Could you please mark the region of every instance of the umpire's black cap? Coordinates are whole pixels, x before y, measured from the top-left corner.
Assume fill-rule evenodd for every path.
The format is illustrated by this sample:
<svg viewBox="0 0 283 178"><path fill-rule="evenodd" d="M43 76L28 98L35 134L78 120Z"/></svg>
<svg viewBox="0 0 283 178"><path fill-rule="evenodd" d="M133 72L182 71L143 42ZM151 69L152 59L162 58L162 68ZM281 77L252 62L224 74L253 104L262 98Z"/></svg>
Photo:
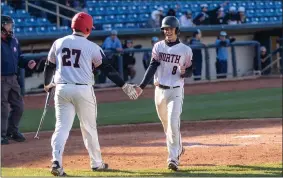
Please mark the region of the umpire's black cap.
<svg viewBox="0 0 283 178"><path fill-rule="evenodd" d="M179 20L174 16L166 16L162 21L161 30L162 30L167 27L174 28L180 29L179 28Z"/></svg>
<svg viewBox="0 0 283 178"><path fill-rule="evenodd" d="M6 15L1 15L1 33L3 33L5 35L11 36L13 35L13 31L8 32L4 27L4 25L9 24L13 24L13 28L14 26L14 21L10 16Z"/></svg>
<svg viewBox="0 0 283 178"><path fill-rule="evenodd" d="M6 15L1 15L1 26L6 24L13 23L14 23L14 21L10 16Z"/></svg>

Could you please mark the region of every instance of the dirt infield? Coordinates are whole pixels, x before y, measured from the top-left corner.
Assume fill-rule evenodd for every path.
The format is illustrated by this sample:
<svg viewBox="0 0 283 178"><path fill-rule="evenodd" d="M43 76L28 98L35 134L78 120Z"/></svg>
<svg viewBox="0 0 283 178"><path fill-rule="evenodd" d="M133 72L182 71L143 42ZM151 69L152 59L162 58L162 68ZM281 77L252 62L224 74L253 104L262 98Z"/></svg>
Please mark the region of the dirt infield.
<svg viewBox="0 0 283 178"><path fill-rule="evenodd" d="M218 121L195 122L183 123L181 128L183 141L186 150L185 154L181 157L181 166L216 165L233 165L237 164L242 165L261 163L278 163L282 161L282 119L260 119L258 120ZM166 164L167 154L165 142L165 137L160 124L144 124L140 125L105 127L99 129L99 137L104 161L108 163L114 169L128 169L165 168ZM39 140L33 139L34 134L27 134L27 141L23 143L14 143L2 146L2 167L28 167L47 168L50 166L51 152L50 141L51 133L44 133ZM84 147L80 131L76 130L71 132L65 149L64 158L64 165L66 169L89 169L89 160L87 152Z"/></svg>
<svg viewBox="0 0 283 178"><path fill-rule="evenodd" d="M278 163L282 161L282 119L256 119L252 120L231 120L215 121L193 122L183 122L181 126L182 138L186 151L181 160L181 166L214 165L230 165L238 164L243 165L261 163ZM138 125L112 126L102 127L98 129L100 142L104 161L108 163L112 169L130 169L163 168L166 166L167 153L165 142L165 136L161 124L142 124ZM51 145L50 147L51 132L46 132L41 134L40 140L33 139L34 133L26 134L27 141L23 143L17 143L13 142L9 145L2 145L2 167L25 167L48 168L51 162ZM197 84L186 86L185 93L190 94L213 93L222 91L243 90L273 87L282 87L281 79L271 78L273 79L265 79L247 80L228 82L218 82L206 84ZM72 130L66 146L64 156L64 167L67 169L89 169L89 160L87 152L83 144L82 137L79 130ZM124 94L118 88L113 90L97 91L96 94L98 102L110 102L127 100ZM25 107L29 109L43 108L45 96L43 95L25 97ZM143 98L153 98L153 88L149 88L144 91Z"/></svg>

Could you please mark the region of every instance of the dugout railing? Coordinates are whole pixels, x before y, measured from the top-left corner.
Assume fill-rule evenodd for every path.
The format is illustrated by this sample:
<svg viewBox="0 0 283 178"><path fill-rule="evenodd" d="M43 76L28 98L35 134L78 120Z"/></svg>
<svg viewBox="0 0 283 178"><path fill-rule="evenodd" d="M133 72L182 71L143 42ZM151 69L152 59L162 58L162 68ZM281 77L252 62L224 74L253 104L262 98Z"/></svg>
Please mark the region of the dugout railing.
<svg viewBox="0 0 283 178"><path fill-rule="evenodd" d="M232 74L234 78L238 77L237 68L237 58L236 54L235 47L240 46L254 46L255 52L257 59L259 70L261 70L260 50L260 43L256 41L235 41L226 47L230 48L231 54L232 70ZM191 45L189 46L193 49L203 49L205 54L203 59L205 63L205 79L209 81L211 80L210 69L210 62L213 61L210 56L208 50L211 48L215 48L220 47L214 44L212 44L204 45L206 44L202 44L200 45ZM125 53L140 53L149 52L153 49L151 48L143 48L139 49L124 49L124 51L119 53L115 53L117 55L118 65L118 71L121 77L123 78L123 59L122 54ZM31 53L27 53L22 55L22 56L24 60L28 60L33 59L37 61L42 60L42 59L47 57L48 53L47 52L44 52L40 53L36 53L38 54ZM24 78L25 75L24 70L21 70L20 75L20 81L22 89L22 92L24 95L25 91L25 83ZM105 53L113 53L112 51L105 50ZM36 92L43 91L43 89L40 89ZM193 76L196 77L201 77L199 76Z"/></svg>

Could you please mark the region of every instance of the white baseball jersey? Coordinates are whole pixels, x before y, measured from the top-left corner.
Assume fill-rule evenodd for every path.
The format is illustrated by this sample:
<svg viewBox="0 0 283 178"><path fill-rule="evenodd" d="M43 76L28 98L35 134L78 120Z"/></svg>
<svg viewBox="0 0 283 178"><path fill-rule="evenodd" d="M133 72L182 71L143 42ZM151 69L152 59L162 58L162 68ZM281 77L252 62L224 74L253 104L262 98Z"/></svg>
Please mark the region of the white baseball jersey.
<svg viewBox="0 0 283 178"><path fill-rule="evenodd" d="M55 84L60 83L76 84L74 83L94 85L94 76L92 70L92 63L96 67L102 63L102 55L104 55L103 50L96 44L90 41L84 37L72 34L56 40L53 44L49 52L48 56L48 60L56 64L56 70L54 80Z"/></svg>
<svg viewBox="0 0 283 178"><path fill-rule="evenodd" d="M188 67L191 66L193 53L190 47L182 43L181 42L177 44L170 47L165 43L165 39L161 41L156 43L153 48L152 51L152 59L156 60L160 62L160 64L154 76L154 82L158 82L159 84L173 87L176 86L183 86L184 84L184 78L179 77L181 76L180 66L184 66Z"/></svg>

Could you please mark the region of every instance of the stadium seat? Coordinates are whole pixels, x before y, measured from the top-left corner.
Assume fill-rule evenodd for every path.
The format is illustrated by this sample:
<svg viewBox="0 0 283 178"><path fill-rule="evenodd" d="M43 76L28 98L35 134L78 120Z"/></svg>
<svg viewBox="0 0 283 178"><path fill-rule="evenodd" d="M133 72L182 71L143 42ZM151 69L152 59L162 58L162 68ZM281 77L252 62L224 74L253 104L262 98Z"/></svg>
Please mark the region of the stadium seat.
<svg viewBox="0 0 283 178"><path fill-rule="evenodd" d="M123 24L121 23L117 23L119 24L114 24L114 29L121 29L125 28Z"/></svg>
<svg viewBox="0 0 283 178"><path fill-rule="evenodd" d="M138 10L137 6L130 6L129 5L128 10L131 14L134 13L138 13L139 12L139 8Z"/></svg>
<svg viewBox="0 0 283 178"><path fill-rule="evenodd" d="M16 29L15 27L15 33L18 34L23 34L24 32L22 28L17 27Z"/></svg>
<svg viewBox="0 0 283 178"><path fill-rule="evenodd" d="M252 23L259 23L259 18L255 17L252 18Z"/></svg>
<svg viewBox="0 0 283 178"><path fill-rule="evenodd" d="M102 15L106 14L105 9L104 7L99 7L95 8L95 14L98 15Z"/></svg>
<svg viewBox="0 0 283 178"><path fill-rule="evenodd" d="M43 26L39 27L36 27L36 33L41 34L46 34L46 32L48 32L46 28Z"/></svg>
<svg viewBox="0 0 283 178"><path fill-rule="evenodd" d="M128 6L121 6L117 8L117 14L126 14L128 10L127 7Z"/></svg>
<svg viewBox="0 0 283 178"><path fill-rule="evenodd" d="M18 17L22 18L26 18L30 17L30 14L25 10L17 10L16 13Z"/></svg>
<svg viewBox="0 0 283 178"><path fill-rule="evenodd" d="M143 21L148 21L150 17L150 15L148 14L140 14L139 17L140 20Z"/></svg>
<svg viewBox="0 0 283 178"><path fill-rule="evenodd" d="M36 32L34 28L32 27L25 27L24 29L24 33L27 35L34 34Z"/></svg>
<svg viewBox="0 0 283 178"><path fill-rule="evenodd" d="M112 15L117 14L117 10L116 7L112 6L108 7L106 7L106 13L104 14Z"/></svg>
<svg viewBox="0 0 283 178"><path fill-rule="evenodd" d="M104 22L107 23L112 23L116 21L116 19L114 15L108 15L110 16L105 16L105 18Z"/></svg>
<svg viewBox="0 0 283 178"><path fill-rule="evenodd" d="M16 13L12 10L3 10L3 14L6 15L13 16L14 13Z"/></svg>
<svg viewBox="0 0 283 178"><path fill-rule="evenodd" d="M265 15L269 17L270 16L274 16L275 14L275 10L271 8L270 9L266 9L266 11Z"/></svg>
<svg viewBox="0 0 283 178"><path fill-rule="evenodd" d="M265 3L265 7L268 8L274 8L275 7L275 3L272 1L266 1Z"/></svg>
<svg viewBox="0 0 283 178"><path fill-rule="evenodd" d="M270 22L279 22L279 18L275 16L271 17L269 19Z"/></svg>
<svg viewBox="0 0 283 178"><path fill-rule="evenodd" d="M256 11L255 16L260 17L265 16L265 9L256 9Z"/></svg>
<svg viewBox="0 0 283 178"><path fill-rule="evenodd" d="M247 7L245 8L250 9L255 9L255 3L253 2L248 2Z"/></svg>
<svg viewBox="0 0 283 178"><path fill-rule="evenodd" d="M14 19L15 25L15 27L24 27L25 25L24 20L23 20L20 18L16 18Z"/></svg>
<svg viewBox="0 0 283 178"><path fill-rule="evenodd" d="M58 31L63 32L72 32L71 28L67 26L60 26L58 29Z"/></svg>
<svg viewBox="0 0 283 178"><path fill-rule="evenodd" d="M269 18L267 17L261 17L260 20L260 22L267 23L269 20Z"/></svg>
<svg viewBox="0 0 283 178"><path fill-rule="evenodd" d="M275 1L275 7L277 8L281 7L282 9L282 2L280 1Z"/></svg>
<svg viewBox="0 0 283 178"><path fill-rule="evenodd" d="M97 0L87 0L86 3L87 7L95 7L97 4Z"/></svg>
<svg viewBox="0 0 283 178"><path fill-rule="evenodd" d="M255 16L255 12L252 8L251 10L247 10L246 14L248 18L249 17L254 17Z"/></svg>
<svg viewBox="0 0 283 178"><path fill-rule="evenodd" d="M243 1L237 3L237 7L243 7L247 8L247 2Z"/></svg>
<svg viewBox="0 0 283 178"><path fill-rule="evenodd" d="M96 14L95 10L91 7L88 7L87 10L89 14L93 16L93 15L97 15Z"/></svg>
<svg viewBox="0 0 283 178"><path fill-rule="evenodd" d="M47 31L50 33L57 33L58 31L57 27L55 26L49 26L48 28L47 26Z"/></svg>
<svg viewBox="0 0 283 178"><path fill-rule="evenodd" d="M26 18L25 21L26 26L33 26L31 27L39 26L39 25L36 20L36 19L32 17L30 18Z"/></svg>
<svg viewBox="0 0 283 178"><path fill-rule="evenodd" d="M261 1L257 1L255 5L256 8L259 9L265 8L265 3Z"/></svg>
<svg viewBox="0 0 283 178"><path fill-rule="evenodd" d="M37 18L36 20L38 25L41 26L50 26L51 25L50 21L49 21L45 18Z"/></svg>
<svg viewBox="0 0 283 178"><path fill-rule="evenodd" d="M158 8L152 9L150 9L149 6L143 5L142 5L138 7L138 12L141 13L146 13L151 12L156 9Z"/></svg>
<svg viewBox="0 0 283 178"><path fill-rule="evenodd" d="M126 23L125 27L126 25L126 28L138 28L138 26L134 23Z"/></svg>
<svg viewBox="0 0 283 178"><path fill-rule="evenodd" d="M106 31L111 31L112 29L112 25L110 24L103 24L102 27L103 30Z"/></svg>
<svg viewBox="0 0 283 178"><path fill-rule="evenodd" d="M276 11L276 15L278 16L282 16L282 9L281 8L277 8Z"/></svg>
<svg viewBox="0 0 283 178"><path fill-rule="evenodd" d="M117 22L125 22L127 20L127 16L125 15L117 15L116 18L117 18Z"/></svg>
<svg viewBox="0 0 283 178"><path fill-rule="evenodd" d="M127 17L127 21L130 22L138 22L138 15L136 14L129 14Z"/></svg>
<svg viewBox="0 0 283 178"><path fill-rule="evenodd" d="M103 16L93 16L94 25L95 24L101 24L104 20Z"/></svg>

